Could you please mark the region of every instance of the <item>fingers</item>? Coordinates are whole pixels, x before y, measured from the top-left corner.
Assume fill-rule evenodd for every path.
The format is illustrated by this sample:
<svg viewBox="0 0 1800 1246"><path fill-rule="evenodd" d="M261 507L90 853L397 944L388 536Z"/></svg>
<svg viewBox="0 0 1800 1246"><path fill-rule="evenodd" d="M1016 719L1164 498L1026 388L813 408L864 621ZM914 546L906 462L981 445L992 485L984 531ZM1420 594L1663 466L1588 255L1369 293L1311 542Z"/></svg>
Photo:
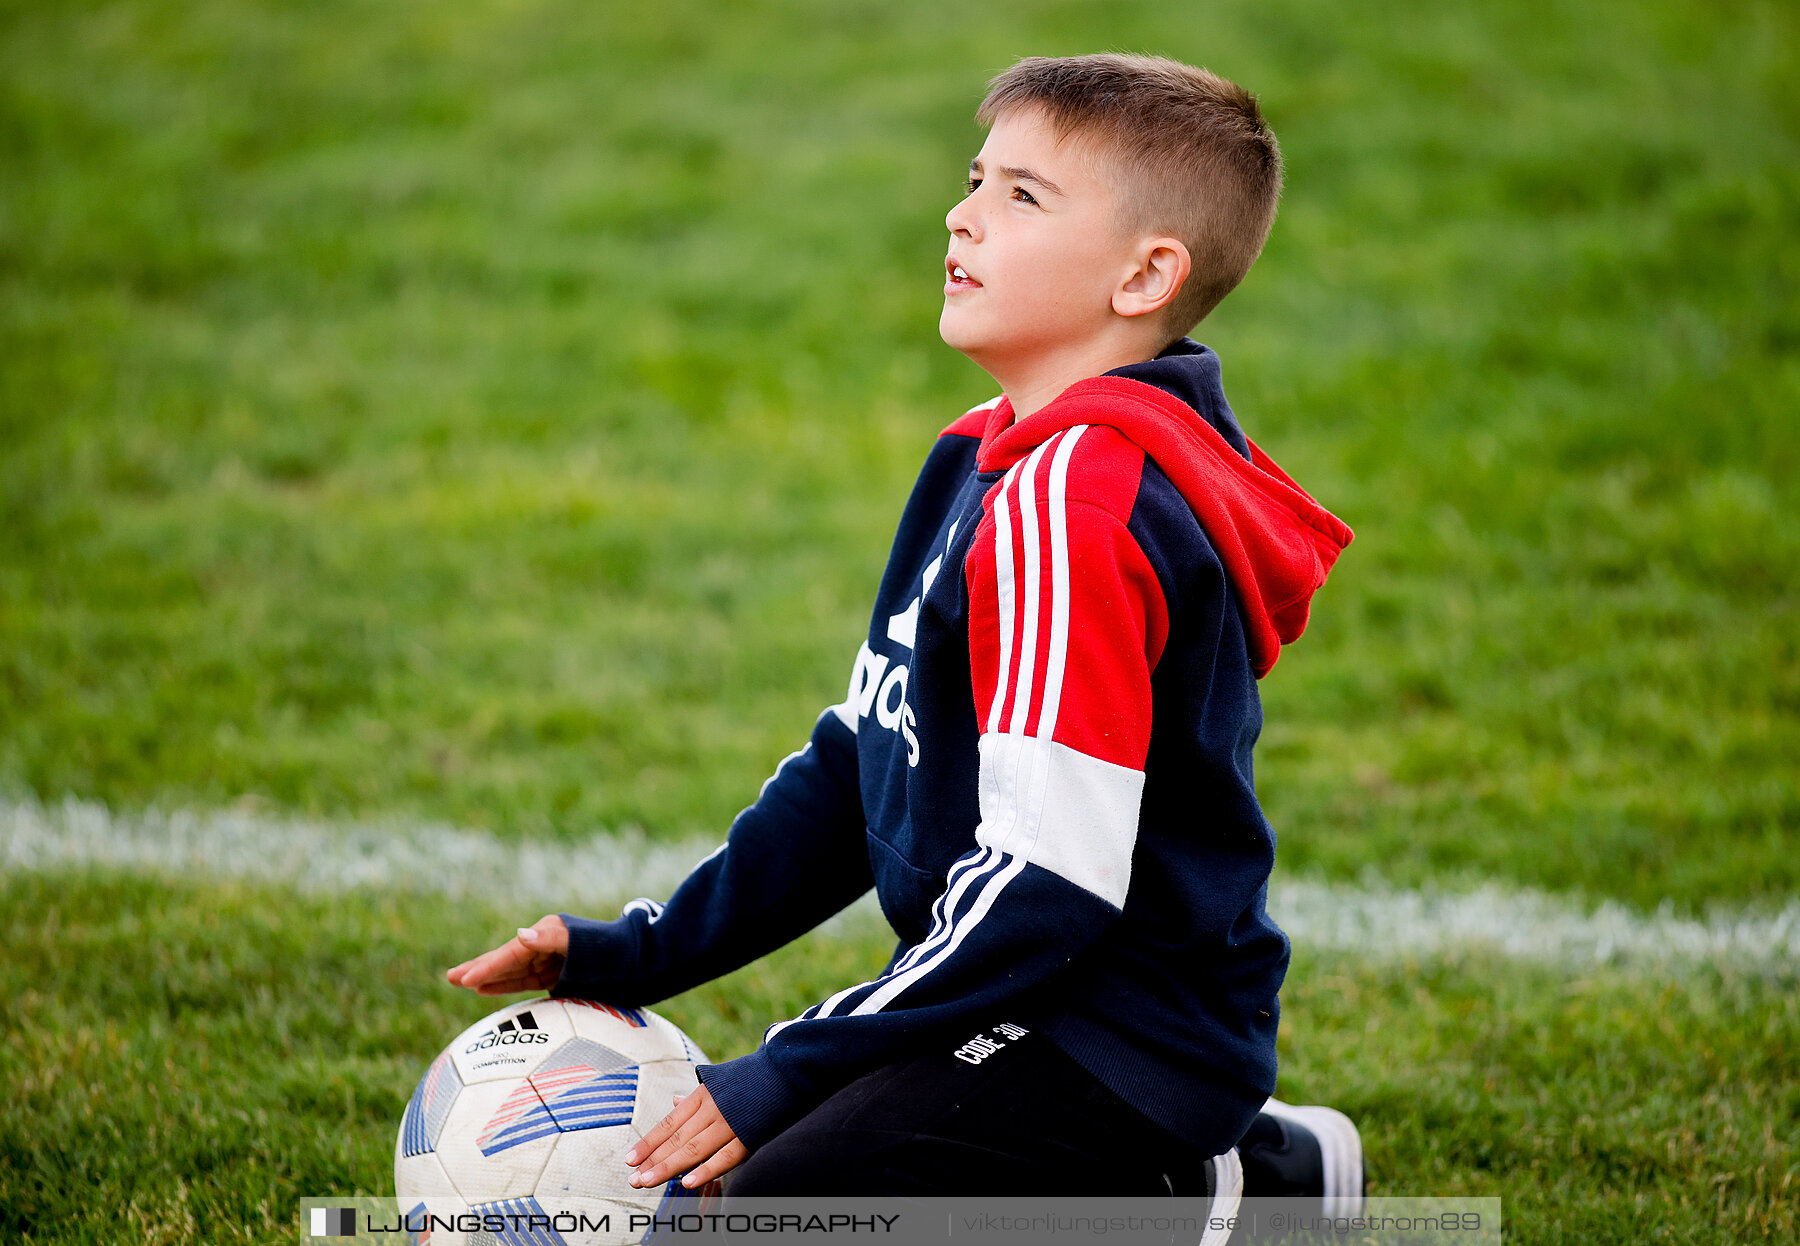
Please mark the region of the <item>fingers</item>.
<svg viewBox="0 0 1800 1246"><path fill-rule="evenodd" d="M466 961L448 971L446 976L452 983L473 987L502 973L515 973L529 961L532 953L514 938L497 948Z"/></svg>
<svg viewBox="0 0 1800 1246"><path fill-rule="evenodd" d="M723 1118L714 1114L704 1126L694 1131L692 1127L676 1132L651 1154L648 1161L631 1177L631 1185L641 1187L653 1187L697 1166L704 1167L730 1145L737 1143L735 1134ZM722 1171L734 1165L738 1161L733 1160L723 1164ZM700 1182L687 1181L690 1186Z"/></svg>
<svg viewBox="0 0 1800 1246"><path fill-rule="evenodd" d="M552 972L543 972L511 977L482 983L474 988L479 995L502 995L544 989L555 982L558 975Z"/></svg>
<svg viewBox="0 0 1800 1246"><path fill-rule="evenodd" d="M544 917L532 927L519 929L518 936L523 945L540 954L564 955L568 952L569 940L567 927L559 915L551 914Z"/></svg>
<svg viewBox="0 0 1800 1246"><path fill-rule="evenodd" d="M635 1167L646 1159L699 1110L703 1096L698 1091L685 1097L628 1152L625 1158L626 1163Z"/></svg>
<svg viewBox="0 0 1800 1246"><path fill-rule="evenodd" d="M559 975L567 945L567 929L555 915L542 920L534 928L520 928L517 936L499 947L447 970L445 977L450 983L490 995L540 989L553 983Z"/></svg>
<svg viewBox="0 0 1800 1246"><path fill-rule="evenodd" d="M686 1096L676 1096L676 1107L627 1153L626 1162L639 1168L630 1180L634 1187L656 1186L681 1172L692 1170L683 1185L695 1187L736 1166L749 1154L711 1099L703 1084Z"/></svg>
<svg viewBox="0 0 1800 1246"><path fill-rule="evenodd" d="M682 1184L689 1188L697 1187L722 1175L739 1165L749 1154L747 1147L733 1135L730 1141L710 1158L683 1177Z"/></svg>

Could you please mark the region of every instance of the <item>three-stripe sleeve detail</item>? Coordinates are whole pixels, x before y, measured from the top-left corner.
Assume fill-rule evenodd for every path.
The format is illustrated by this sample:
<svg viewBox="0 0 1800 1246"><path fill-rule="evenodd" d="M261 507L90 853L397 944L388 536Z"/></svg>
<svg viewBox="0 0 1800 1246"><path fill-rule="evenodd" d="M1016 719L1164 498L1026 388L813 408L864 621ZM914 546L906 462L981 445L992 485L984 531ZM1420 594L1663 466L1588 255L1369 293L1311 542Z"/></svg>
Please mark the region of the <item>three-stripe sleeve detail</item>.
<svg viewBox="0 0 1800 1246"><path fill-rule="evenodd" d="M997 656L980 757L980 824L976 832L977 850L957 860L933 909L931 930L880 979L846 988L794 1020L769 1027L766 1040L800 1020L879 1013L946 964L973 938L1027 864L1036 864L1100 897L1115 909L1123 907L1143 773L1083 754L1055 741L1069 667L1073 593L1068 494L1070 463L1087 426L1076 426L1049 440L1008 471L995 493L991 552Z"/></svg>

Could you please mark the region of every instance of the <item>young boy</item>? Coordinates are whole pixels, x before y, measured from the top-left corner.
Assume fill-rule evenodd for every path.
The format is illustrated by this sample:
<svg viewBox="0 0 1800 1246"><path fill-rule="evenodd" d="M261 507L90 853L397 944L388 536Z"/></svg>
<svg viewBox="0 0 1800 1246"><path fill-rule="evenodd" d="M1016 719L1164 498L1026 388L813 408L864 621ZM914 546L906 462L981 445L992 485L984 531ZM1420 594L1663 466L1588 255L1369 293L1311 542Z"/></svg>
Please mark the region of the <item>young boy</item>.
<svg viewBox="0 0 1800 1246"><path fill-rule="evenodd" d="M634 900L614 922L548 916L505 946L449 971L451 982L494 994L540 988L627 1004L652 1003L741 966L810 929L874 886L900 942L885 972L770 1028L756 1052L699 1070L701 1084L628 1155L636 1184L702 1183L737 1167L733 1194L1028 1193L1204 1193L1201 1175L1256 1124L1276 1165L1306 1132L1292 1111L1257 1120L1275 1086L1275 1033L1289 944L1263 910L1275 842L1254 795L1250 755L1262 722L1256 683L1305 625L1310 597L1351 535L1246 440L1224 399L1216 356L1183 335L1237 284L1264 246L1281 184L1278 148L1251 95L1207 72L1153 57L1025 58L994 81L976 116L992 130L970 168L969 195L950 211L941 337L985 369L1004 391L940 434L905 510L848 690L666 904ZM1360 1196L1360 1154L1324 1176Z"/></svg>

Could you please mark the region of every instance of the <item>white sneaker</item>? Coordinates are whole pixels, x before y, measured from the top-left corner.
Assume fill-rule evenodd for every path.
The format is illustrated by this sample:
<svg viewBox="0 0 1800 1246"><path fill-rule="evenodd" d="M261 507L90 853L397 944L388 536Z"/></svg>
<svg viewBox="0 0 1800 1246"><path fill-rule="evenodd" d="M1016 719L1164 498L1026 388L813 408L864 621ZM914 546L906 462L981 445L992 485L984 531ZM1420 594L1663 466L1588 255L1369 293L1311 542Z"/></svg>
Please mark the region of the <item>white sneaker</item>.
<svg viewBox="0 0 1800 1246"><path fill-rule="evenodd" d="M1238 1154L1235 1148L1211 1159L1208 1165L1208 1191L1211 1201L1207 1214L1208 1221L1218 1227L1209 1227L1203 1234L1198 1246L1226 1246L1232 1233L1227 1223L1236 1216L1244 1193L1243 1172Z"/></svg>
<svg viewBox="0 0 1800 1246"><path fill-rule="evenodd" d="M1361 1139L1354 1123L1343 1113L1325 1106L1294 1106L1272 1098L1263 1107L1262 1116L1272 1118L1276 1128L1273 1132L1260 1121L1238 1145L1250 1177L1248 1193L1253 1197L1272 1195L1293 1196L1314 1195L1322 1198L1322 1215L1333 1217L1359 1215L1363 1207L1365 1180Z"/></svg>

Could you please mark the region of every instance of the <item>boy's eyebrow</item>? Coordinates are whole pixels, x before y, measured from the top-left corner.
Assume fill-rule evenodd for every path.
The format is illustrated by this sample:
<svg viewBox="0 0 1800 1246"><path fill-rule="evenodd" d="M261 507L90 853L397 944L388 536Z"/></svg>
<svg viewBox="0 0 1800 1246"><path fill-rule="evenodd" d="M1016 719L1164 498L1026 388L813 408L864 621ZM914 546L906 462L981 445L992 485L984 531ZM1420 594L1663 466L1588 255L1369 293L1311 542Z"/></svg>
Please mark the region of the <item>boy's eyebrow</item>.
<svg viewBox="0 0 1800 1246"><path fill-rule="evenodd" d="M1053 194L1060 195L1064 193L1056 184L1029 169L1009 166L999 166L998 172L1003 178L1032 183ZM979 176L982 172L979 157L971 160L969 168L971 175Z"/></svg>

